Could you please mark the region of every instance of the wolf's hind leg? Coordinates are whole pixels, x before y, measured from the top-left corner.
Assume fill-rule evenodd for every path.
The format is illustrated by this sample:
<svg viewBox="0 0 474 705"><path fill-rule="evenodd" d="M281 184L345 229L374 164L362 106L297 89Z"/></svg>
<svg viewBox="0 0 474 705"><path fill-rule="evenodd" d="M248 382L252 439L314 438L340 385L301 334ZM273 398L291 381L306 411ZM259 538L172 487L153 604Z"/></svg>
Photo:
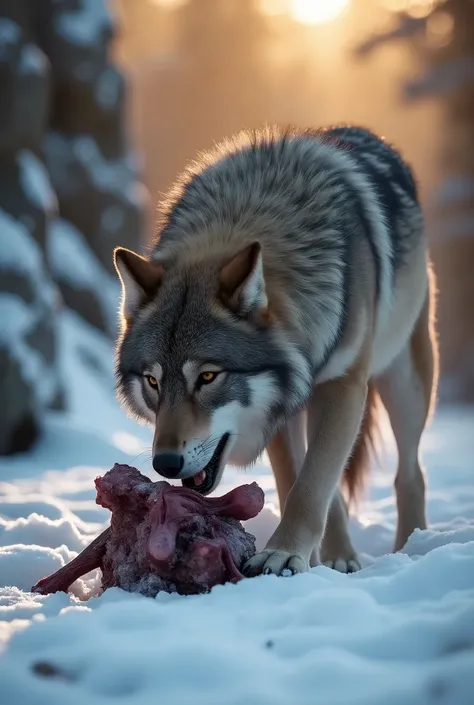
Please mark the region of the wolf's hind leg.
<svg viewBox="0 0 474 705"><path fill-rule="evenodd" d="M409 537L416 528L426 529L425 504L425 483L420 461L419 450L420 440L428 419L436 391L437 377L437 347L433 323L433 292L427 294L427 298L411 336L405 347L392 364L390 368L378 378L377 385L382 401L388 413L398 449L398 467L395 480L395 486L398 514L398 524L394 550L398 551L402 549Z"/></svg>

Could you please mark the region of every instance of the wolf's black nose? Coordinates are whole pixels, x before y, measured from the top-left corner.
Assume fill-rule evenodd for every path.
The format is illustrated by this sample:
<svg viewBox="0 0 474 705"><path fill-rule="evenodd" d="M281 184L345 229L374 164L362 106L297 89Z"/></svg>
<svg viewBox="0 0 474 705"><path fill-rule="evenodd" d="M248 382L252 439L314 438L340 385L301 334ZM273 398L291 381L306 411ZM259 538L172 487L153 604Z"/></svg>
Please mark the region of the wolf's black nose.
<svg viewBox="0 0 474 705"><path fill-rule="evenodd" d="M176 478L182 469L184 464L184 457L180 454L172 452L159 452L154 455L152 463L156 472L165 478L172 479Z"/></svg>

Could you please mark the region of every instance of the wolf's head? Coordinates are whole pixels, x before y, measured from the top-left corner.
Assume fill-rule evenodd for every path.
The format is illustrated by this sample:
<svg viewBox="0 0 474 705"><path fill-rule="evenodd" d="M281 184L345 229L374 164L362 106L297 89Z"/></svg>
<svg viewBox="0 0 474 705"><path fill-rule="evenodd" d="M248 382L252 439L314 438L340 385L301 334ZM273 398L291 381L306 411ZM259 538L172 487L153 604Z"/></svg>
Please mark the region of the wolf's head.
<svg viewBox="0 0 474 705"><path fill-rule="evenodd" d="M115 251L115 262L122 284L122 331L117 348L116 371L119 397L133 414L155 426L153 445L153 467L162 477L182 479L183 484L207 495L219 483L226 461L243 467L257 460L280 423L300 405L307 391L308 369L297 347L289 341L268 300L260 245L255 242L226 257L209 255L189 262L177 256L174 261L149 260L121 247Z"/></svg>

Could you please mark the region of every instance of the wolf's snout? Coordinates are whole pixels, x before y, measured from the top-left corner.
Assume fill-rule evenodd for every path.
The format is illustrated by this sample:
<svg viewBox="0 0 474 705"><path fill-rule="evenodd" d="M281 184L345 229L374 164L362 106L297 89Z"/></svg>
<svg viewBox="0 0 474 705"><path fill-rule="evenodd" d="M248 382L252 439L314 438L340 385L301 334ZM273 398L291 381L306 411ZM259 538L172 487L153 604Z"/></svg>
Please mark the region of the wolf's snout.
<svg viewBox="0 0 474 705"><path fill-rule="evenodd" d="M184 465L184 459L183 455L173 452L158 452L153 456L152 465L156 472L162 476L169 479L173 479L178 476Z"/></svg>

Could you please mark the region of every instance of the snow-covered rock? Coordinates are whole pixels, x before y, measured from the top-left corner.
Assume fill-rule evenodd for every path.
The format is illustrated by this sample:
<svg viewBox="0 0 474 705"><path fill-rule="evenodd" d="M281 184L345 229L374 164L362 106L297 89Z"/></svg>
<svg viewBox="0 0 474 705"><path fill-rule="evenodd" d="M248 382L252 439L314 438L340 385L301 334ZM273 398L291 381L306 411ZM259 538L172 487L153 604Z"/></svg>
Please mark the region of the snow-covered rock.
<svg viewBox="0 0 474 705"><path fill-rule="evenodd" d="M26 42L21 27L9 18L0 18L0 83L2 87L2 105L0 109L0 149L12 151L24 147L39 149L47 119L49 94L48 75L48 62L45 55L36 45Z"/></svg>
<svg viewBox="0 0 474 705"><path fill-rule="evenodd" d="M57 93L57 97L51 117L51 127L68 135L77 134L89 134L100 143L101 151L107 159L115 159L123 155L126 147L125 102L125 80L121 72L111 65L106 65L97 71L97 75L91 80L74 80L61 83Z"/></svg>
<svg viewBox="0 0 474 705"><path fill-rule="evenodd" d="M27 150L21 150L18 154L18 160L20 168L20 183L29 201L50 216L54 214L57 210L57 200L55 194L52 189L48 173L43 163L31 152Z"/></svg>
<svg viewBox="0 0 474 705"><path fill-rule="evenodd" d="M44 251L47 227L50 219L56 215L57 209L57 200L51 186L48 174L44 166L31 151L24 149L19 151L5 154L0 159L0 209L2 209L20 222Z"/></svg>
<svg viewBox="0 0 474 705"><path fill-rule="evenodd" d="M107 272L94 254L82 233L70 223L61 218L52 223L49 230L47 251L50 270L61 291L65 304L77 312L88 322L112 336L116 333L117 311L119 292L118 280Z"/></svg>
<svg viewBox="0 0 474 705"><path fill-rule="evenodd" d="M63 371L57 364L57 312L60 299L110 336L115 334L118 287L112 265L112 251L118 243L138 248L142 226L143 197L136 170L129 155L124 123L124 78L110 62L109 50L114 31L114 19L107 0L3 0L0 9L0 178L0 431L0 454L26 450L37 439L45 409L63 404ZM40 158L46 150L46 167ZM44 140L48 133L59 137Z"/></svg>
<svg viewBox="0 0 474 705"><path fill-rule="evenodd" d="M0 399L0 455L26 449L36 440L43 409L59 404L61 385L56 367L57 334L55 326L56 292L45 267L41 250L24 225L4 211L0 210L0 343Z"/></svg>
<svg viewBox="0 0 474 705"><path fill-rule="evenodd" d="M144 224L144 210L148 203L146 191L139 181L137 170L129 150L125 122L125 78L110 60L110 44L115 31L115 22L110 3L105 0L65 0L50 4L49 22L44 28L43 46L51 62L52 79L55 89L50 114L50 123L43 145L46 163L59 203L60 215L82 234L81 251L85 252L86 242L103 268L115 277L112 259L113 248L119 244L135 249L139 248ZM59 281L65 297L76 310L83 313L85 307L90 313L93 287L82 291L80 304L76 288L71 288L67 275ZM89 315L88 319L103 329L110 326ZM67 246L71 247L71 231L67 230ZM81 259L90 263L95 259L85 255ZM74 246L77 255L78 240L76 236ZM97 307L97 314L101 316L101 307ZM55 242L58 247L60 232Z"/></svg>
<svg viewBox="0 0 474 705"><path fill-rule="evenodd" d="M147 200L147 192L137 179L135 166L128 155L115 159L106 159L97 142L89 133L68 136L59 132L50 132L45 141L45 158L60 204L61 215L76 226L84 235L89 245L107 270L113 274L112 251L117 244L136 249L139 245L140 235L143 228L143 215Z"/></svg>
<svg viewBox="0 0 474 705"><path fill-rule="evenodd" d="M48 22L44 29L44 45L51 62L55 78L60 84L67 83L94 82L108 62L109 45L115 31L115 23L108 0L63 0L50 3Z"/></svg>

